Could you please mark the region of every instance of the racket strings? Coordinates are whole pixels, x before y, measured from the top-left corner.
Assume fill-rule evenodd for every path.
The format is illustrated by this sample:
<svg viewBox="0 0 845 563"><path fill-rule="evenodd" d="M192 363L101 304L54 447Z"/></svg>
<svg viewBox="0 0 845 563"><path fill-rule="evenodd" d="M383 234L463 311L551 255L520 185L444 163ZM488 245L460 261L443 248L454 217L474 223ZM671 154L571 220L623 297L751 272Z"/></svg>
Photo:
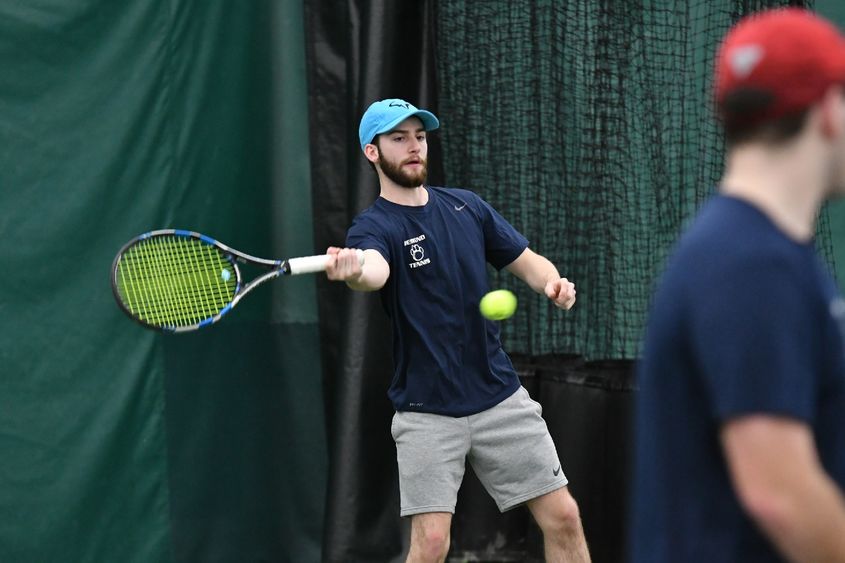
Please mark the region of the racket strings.
<svg viewBox="0 0 845 563"><path fill-rule="evenodd" d="M182 326L189 324L205 316L204 309L214 301L197 292L200 288L189 278L195 278L196 274L187 268L191 262L178 262L159 248L149 248L150 255L140 252L133 252L126 262L124 270L133 276L124 276L124 284L128 309L150 324ZM176 245L175 249L184 257L185 252Z"/></svg>
<svg viewBox="0 0 845 563"><path fill-rule="evenodd" d="M161 327L178 327L195 325L220 313L232 300L237 290L237 276L233 266L225 255L215 247L195 239L173 235L150 238L140 241L125 252L118 265L117 280L118 293L128 311L146 323Z"/></svg>
<svg viewBox="0 0 845 563"><path fill-rule="evenodd" d="M222 271L229 267L228 262L210 247L184 239L175 239L172 245L160 240L154 242L155 248L150 248L149 256L142 252L136 253L127 265L144 276L140 284L138 279L133 280L130 300L131 306L145 322L162 326L184 326L197 323L216 314L229 302L234 291L230 291L218 280Z"/></svg>
<svg viewBox="0 0 845 563"><path fill-rule="evenodd" d="M191 324L218 313L231 299L234 292L227 291L220 283L222 270L229 268L229 264L214 248L191 239L174 239L176 253L172 256L166 252L172 249L166 248L164 253L160 254L165 274L165 284L159 287L167 289L168 293L161 292L162 304L166 311L172 311L177 320L183 320L185 324ZM156 241L161 244L165 241Z"/></svg>

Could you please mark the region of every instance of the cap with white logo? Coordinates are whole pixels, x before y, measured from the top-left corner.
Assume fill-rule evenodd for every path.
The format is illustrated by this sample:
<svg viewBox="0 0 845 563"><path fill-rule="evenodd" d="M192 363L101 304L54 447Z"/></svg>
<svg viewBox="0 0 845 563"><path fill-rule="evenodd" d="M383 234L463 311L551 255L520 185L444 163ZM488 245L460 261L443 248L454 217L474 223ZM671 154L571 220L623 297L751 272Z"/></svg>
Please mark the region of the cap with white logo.
<svg viewBox="0 0 845 563"><path fill-rule="evenodd" d="M377 135L391 131L407 118L414 116L421 120L426 131L439 128L439 121L435 115L425 110L421 110L401 99L385 99L371 104L362 117L359 127L359 139L362 151L367 144L371 143Z"/></svg>

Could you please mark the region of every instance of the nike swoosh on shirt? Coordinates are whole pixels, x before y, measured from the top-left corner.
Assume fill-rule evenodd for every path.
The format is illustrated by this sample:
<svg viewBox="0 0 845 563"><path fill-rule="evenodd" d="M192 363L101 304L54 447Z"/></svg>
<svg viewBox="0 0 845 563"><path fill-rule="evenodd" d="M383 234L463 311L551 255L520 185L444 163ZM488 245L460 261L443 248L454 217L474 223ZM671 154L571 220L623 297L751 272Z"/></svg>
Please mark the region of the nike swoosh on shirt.
<svg viewBox="0 0 845 563"><path fill-rule="evenodd" d="M464 204L459 207L460 206L455 205L454 208L456 211L460 211L464 208L465 208L467 204L465 202Z"/></svg>

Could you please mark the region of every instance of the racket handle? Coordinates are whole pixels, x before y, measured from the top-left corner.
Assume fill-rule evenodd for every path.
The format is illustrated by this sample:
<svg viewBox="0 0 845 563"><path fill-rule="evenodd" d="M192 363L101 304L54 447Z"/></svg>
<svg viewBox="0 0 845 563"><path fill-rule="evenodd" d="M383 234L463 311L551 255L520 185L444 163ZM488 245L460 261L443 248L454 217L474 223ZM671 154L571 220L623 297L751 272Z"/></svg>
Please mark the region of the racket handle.
<svg viewBox="0 0 845 563"><path fill-rule="evenodd" d="M325 271L329 259L329 255L318 255L298 258L292 258L286 261L291 275L313 273ZM363 267L364 261L364 255L363 250L356 249L359 262Z"/></svg>

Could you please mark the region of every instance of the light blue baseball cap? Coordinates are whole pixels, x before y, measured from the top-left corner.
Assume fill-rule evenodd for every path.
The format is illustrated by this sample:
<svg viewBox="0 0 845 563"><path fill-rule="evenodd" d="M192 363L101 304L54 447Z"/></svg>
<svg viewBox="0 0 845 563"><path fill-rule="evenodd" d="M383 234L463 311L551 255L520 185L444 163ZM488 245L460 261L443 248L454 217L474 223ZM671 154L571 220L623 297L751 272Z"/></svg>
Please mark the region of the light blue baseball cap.
<svg viewBox="0 0 845 563"><path fill-rule="evenodd" d="M359 127L359 139L362 150L378 135L392 130L409 117L416 116L421 120L426 131L437 129L439 125L439 121L435 115L425 110L421 110L401 99L386 99L372 103L362 117Z"/></svg>

